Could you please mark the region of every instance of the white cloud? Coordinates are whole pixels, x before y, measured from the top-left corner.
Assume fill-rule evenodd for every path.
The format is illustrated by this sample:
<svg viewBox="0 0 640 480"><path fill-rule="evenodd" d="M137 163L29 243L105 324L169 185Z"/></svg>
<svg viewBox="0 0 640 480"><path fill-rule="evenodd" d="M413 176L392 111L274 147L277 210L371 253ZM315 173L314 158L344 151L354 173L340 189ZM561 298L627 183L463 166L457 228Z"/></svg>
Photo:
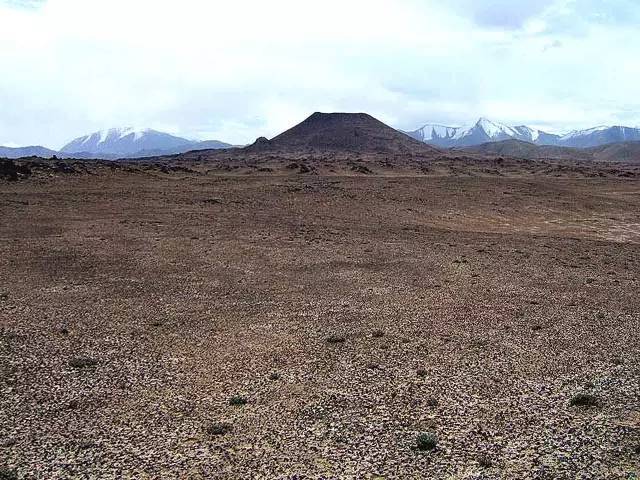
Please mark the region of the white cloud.
<svg viewBox="0 0 640 480"><path fill-rule="evenodd" d="M623 119L637 123L628 112L638 107L638 63L633 61L640 44L632 25L611 24L611 17L581 15L571 29L565 25L576 7L572 0L536 1L514 11L519 2L459 0L445 6L435 0L329 0L313 3L290 0L221 2L206 0L48 0L38 8L21 9L0 0L0 62L4 67L0 80L0 133L21 144L36 143L57 147L72 137L104 127L139 124L180 134L247 144L259 135L273 136L316 110L367 111L396 126L411 129L424 122L466 123L483 114L506 122L535 124L561 130Z"/></svg>

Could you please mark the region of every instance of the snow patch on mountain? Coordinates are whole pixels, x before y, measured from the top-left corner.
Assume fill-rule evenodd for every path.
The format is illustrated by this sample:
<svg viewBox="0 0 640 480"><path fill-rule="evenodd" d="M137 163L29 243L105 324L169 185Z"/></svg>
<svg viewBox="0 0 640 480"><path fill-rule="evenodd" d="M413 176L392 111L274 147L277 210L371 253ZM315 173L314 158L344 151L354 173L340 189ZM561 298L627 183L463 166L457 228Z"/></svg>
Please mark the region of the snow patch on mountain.
<svg viewBox="0 0 640 480"><path fill-rule="evenodd" d="M125 128L114 128L103 130L77 138L63 147L60 152L67 154L78 154L107 158L120 156L124 157L172 154L201 149L227 148L231 145L222 142L212 141L199 142L146 128L123 127Z"/></svg>
<svg viewBox="0 0 640 480"><path fill-rule="evenodd" d="M486 118L480 118L476 125L478 127L490 138L497 138L504 135L511 137L517 136L518 132L514 129L508 126L496 123Z"/></svg>
<svg viewBox="0 0 640 480"><path fill-rule="evenodd" d="M565 135L561 136L561 140L567 140L579 137L590 135L594 133L604 131L610 128L610 126L599 126L588 129L584 130L576 130L572 131Z"/></svg>
<svg viewBox="0 0 640 480"><path fill-rule="evenodd" d="M563 135L550 133L523 125L514 127L506 125L481 117L472 127L466 128L451 127L429 124L413 132L405 132L410 136L436 146L447 148L473 146L485 143L513 139L541 145L547 145L580 148L587 148L614 143L632 141L640 141L640 129L620 126L600 126L582 130L575 130Z"/></svg>
<svg viewBox="0 0 640 480"><path fill-rule="evenodd" d="M425 142L436 139L453 139L458 137L461 133L467 129L464 127L451 127L435 124L427 124L418 130L420 138L419 139Z"/></svg>

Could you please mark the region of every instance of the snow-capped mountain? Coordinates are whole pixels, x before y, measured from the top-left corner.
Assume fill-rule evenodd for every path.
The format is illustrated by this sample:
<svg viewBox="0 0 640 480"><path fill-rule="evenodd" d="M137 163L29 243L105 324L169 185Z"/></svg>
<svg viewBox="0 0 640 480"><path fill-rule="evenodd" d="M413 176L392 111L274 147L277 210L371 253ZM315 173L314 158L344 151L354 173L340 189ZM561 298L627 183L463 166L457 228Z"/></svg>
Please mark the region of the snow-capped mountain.
<svg viewBox="0 0 640 480"><path fill-rule="evenodd" d="M63 154L71 155L78 154L100 157L104 156L108 157L119 156L123 157L146 156L180 153L191 150L227 148L232 145L216 141L208 141L202 142L190 140L150 129L118 128L112 128L80 137L65 145L60 151Z"/></svg>
<svg viewBox="0 0 640 480"><path fill-rule="evenodd" d="M561 137L558 144L564 146L582 148L597 147L605 144L634 141L640 141L640 128L635 128L619 126L600 126L585 130L573 131Z"/></svg>
<svg viewBox="0 0 640 480"><path fill-rule="evenodd" d="M514 139L541 145L547 145L580 148L589 148L611 143L634 141L640 141L640 128L602 126L584 130L576 130L564 135L559 135L546 132L526 126L518 126L512 127L489 120L481 117L474 125L466 127L450 127L432 124L428 124L419 129L412 132L404 132L412 137L432 145L444 148L473 146L485 143Z"/></svg>
<svg viewBox="0 0 640 480"><path fill-rule="evenodd" d="M418 140L426 143L430 143L451 141L459 139L459 134L467 130L463 127L449 127L436 124L428 124L417 130L412 132L406 132L412 137Z"/></svg>
<svg viewBox="0 0 640 480"><path fill-rule="evenodd" d="M406 132L409 136L433 145L446 148L451 147L460 147L478 145L483 143L514 139L536 143L542 139L549 140L556 136L525 126L513 127L498 123L485 118L480 118L474 125L465 127L451 127L429 124L413 132Z"/></svg>

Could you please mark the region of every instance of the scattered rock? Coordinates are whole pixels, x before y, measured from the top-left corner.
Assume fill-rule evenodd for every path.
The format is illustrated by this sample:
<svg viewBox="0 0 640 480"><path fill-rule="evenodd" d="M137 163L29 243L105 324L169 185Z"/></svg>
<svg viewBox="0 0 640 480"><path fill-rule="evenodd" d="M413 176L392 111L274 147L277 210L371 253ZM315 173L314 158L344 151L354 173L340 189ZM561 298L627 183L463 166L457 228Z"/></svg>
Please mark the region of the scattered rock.
<svg viewBox="0 0 640 480"><path fill-rule="evenodd" d="M2 441L0 441L0 448L8 448L13 446L17 444L17 443L16 439L12 438L9 438Z"/></svg>
<svg viewBox="0 0 640 480"><path fill-rule="evenodd" d="M0 179L4 178L10 181L17 181L24 177L28 177L32 173L30 169L26 166L17 164L11 160L0 160Z"/></svg>
<svg viewBox="0 0 640 480"><path fill-rule="evenodd" d="M18 480L18 476L15 470L7 468L8 467L0 467L0 480Z"/></svg>
<svg viewBox="0 0 640 480"><path fill-rule="evenodd" d="M369 168L363 165L359 164L355 165L352 165L351 170L354 172L368 175L373 173Z"/></svg>

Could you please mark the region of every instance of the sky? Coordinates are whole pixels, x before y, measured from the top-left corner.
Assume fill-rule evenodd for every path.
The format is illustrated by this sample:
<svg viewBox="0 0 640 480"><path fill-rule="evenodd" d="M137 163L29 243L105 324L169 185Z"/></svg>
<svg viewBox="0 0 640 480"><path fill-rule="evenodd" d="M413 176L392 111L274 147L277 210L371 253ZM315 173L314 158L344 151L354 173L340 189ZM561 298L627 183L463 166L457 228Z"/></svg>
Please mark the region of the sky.
<svg viewBox="0 0 640 480"><path fill-rule="evenodd" d="M310 2L295 0L0 0L0 146L42 145L57 149L75 137L106 128L125 126L152 128L193 139L215 139L237 144L249 143L259 136L271 137L318 111L368 112L397 129L414 130L429 122L455 126L471 124L480 116L508 124L525 124L556 133L602 125L640 126L640 0L328 0Z"/></svg>

